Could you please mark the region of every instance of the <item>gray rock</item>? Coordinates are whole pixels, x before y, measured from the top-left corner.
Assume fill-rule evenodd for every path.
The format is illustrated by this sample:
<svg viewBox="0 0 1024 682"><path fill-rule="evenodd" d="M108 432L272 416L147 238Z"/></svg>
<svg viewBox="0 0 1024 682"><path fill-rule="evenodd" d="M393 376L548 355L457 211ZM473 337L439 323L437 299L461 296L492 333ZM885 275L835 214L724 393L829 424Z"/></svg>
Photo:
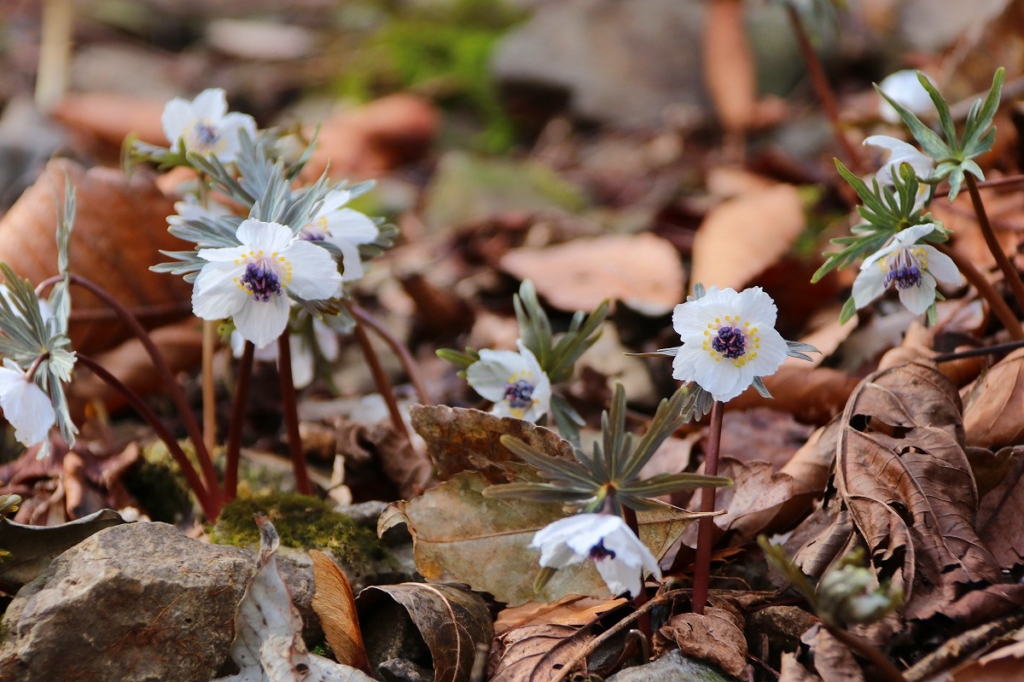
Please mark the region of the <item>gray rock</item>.
<svg viewBox="0 0 1024 682"><path fill-rule="evenodd" d="M0 678L6 682L51 682L56 679L73 679L77 682L146 682L164 680L205 682L213 677L229 658L229 648L234 636L234 615L247 583L255 571L255 553L244 549L208 544L184 536L171 525L159 523L133 523L102 530L57 557L44 573L21 589L4 616L0 629L5 635L0 651ZM319 621L310 607L315 585L310 566L299 557L280 556L278 566L306 626L304 634L306 638L321 636Z"/></svg>
<svg viewBox="0 0 1024 682"><path fill-rule="evenodd" d="M504 38L496 48L491 67L496 78L504 84L535 84L570 91L572 113L581 118L624 125L646 125L659 123L666 106L681 104L695 105L704 110L709 106L700 65L704 11L702 0L567 0L542 5L528 22Z"/></svg>
<svg viewBox="0 0 1024 682"><path fill-rule="evenodd" d="M732 679L726 676L716 667L683 656L679 650L674 650L654 661L645 665L627 668L607 678L606 682L728 682Z"/></svg>

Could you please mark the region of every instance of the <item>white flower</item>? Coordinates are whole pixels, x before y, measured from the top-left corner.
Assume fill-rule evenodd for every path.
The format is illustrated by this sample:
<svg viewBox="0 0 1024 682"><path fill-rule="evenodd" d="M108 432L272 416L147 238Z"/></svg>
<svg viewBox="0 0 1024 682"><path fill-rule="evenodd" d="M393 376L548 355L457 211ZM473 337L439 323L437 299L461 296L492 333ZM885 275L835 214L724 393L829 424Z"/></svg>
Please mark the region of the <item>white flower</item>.
<svg viewBox="0 0 1024 682"><path fill-rule="evenodd" d="M48 395L36 384L28 376L12 359L5 358L0 373L0 405L8 422L14 426L16 439L26 446L31 446L44 440L49 430L55 423L55 412Z"/></svg>
<svg viewBox="0 0 1024 682"><path fill-rule="evenodd" d="M358 279L364 274L357 245L372 243L379 234L378 226L367 216L353 209L342 207L352 198L349 190L340 189L328 192L320 208L307 225L300 230L299 236L309 241L326 241L336 246L341 250L343 258L343 281L348 282Z"/></svg>
<svg viewBox="0 0 1024 682"><path fill-rule="evenodd" d="M173 151L183 142L186 150L205 156L215 154L222 163L233 162L240 150L239 131L244 130L255 140L256 124L251 116L235 112L228 113L225 90L219 89L206 89L191 101L181 98L175 98L168 102L161 117L164 132Z"/></svg>
<svg viewBox="0 0 1024 682"><path fill-rule="evenodd" d="M517 341L520 352L506 351L480 350L480 361L471 364L466 371L468 383L483 397L494 402L493 413L500 416L509 416L534 422L549 411L551 393L550 382L534 355L521 341Z"/></svg>
<svg viewBox="0 0 1024 682"><path fill-rule="evenodd" d="M231 210L223 204L209 199L206 205L201 204L195 195L187 194L183 200L175 202L174 207L177 213L167 218L169 225L179 225L189 220L204 220L213 221L219 217L232 215Z"/></svg>
<svg viewBox="0 0 1024 682"><path fill-rule="evenodd" d="M936 280L955 285L961 284L962 277L951 259L931 246L915 242L933 231L936 227L933 223L910 227L898 233L890 244L884 247L864 261L853 286L852 293L855 305L859 309L864 307L883 294L891 284L895 284L901 301L908 310L915 314L925 313L935 300Z"/></svg>
<svg viewBox="0 0 1024 682"><path fill-rule="evenodd" d="M540 566L559 569L589 559L593 560L598 570L611 592L616 595L628 592L631 597L639 594L642 587L642 569L646 570L661 581L661 573L657 561L650 551L639 539L620 517L606 514L584 513L562 519L550 524L535 534L529 547L541 549Z"/></svg>
<svg viewBox="0 0 1024 682"><path fill-rule="evenodd" d="M315 377L315 358L313 349L304 334L293 333L290 337L291 363L293 385L297 388L303 388L309 385ZM318 319L313 320L313 330L316 344L327 361L332 362L338 358L340 351L337 333ZM278 348L276 343L254 348L254 360L258 362L278 362ZM233 355L237 358L242 356L245 340L236 328L231 334L230 343Z"/></svg>
<svg viewBox="0 0 1024 682"><path fill-rule="evenodd" d="M704 297L675 306L672 325L684 343L676 352L673 364L673 378L682 381L694 381L717 401L728 401L743 392L756 378L773 374L787 357L787 343L774 328L777 309L772 299L758 286L738 293L734 290L709 287Z"/></svg>
<svg viewBox="0 0 1024 682"><path fill-rule="evenodd" d="M915 70L901 70L889 75L879 84L879 88L889 97L913 113L919 116L932 111L933 103L927 90L921 85ZM879 107L879 113L883 119L890 123L898 123L901 119L898 112L883 97Z"/></svg>
<svg viewBox="0 0 1024 682"><path fill-rule="evenodd" d="M290 300L287 294L292 293L306 300L321 300L334 296L340 291L341 281L335 261L326 250L294 236L291 230L283 225L248 219L240 223L236 236L242 246L200 250L197 256L211 262L203 266L196 280L192 299L194 313L203 319L214 320L232 317L241 336L261 347L274 340L286 329L290 310Z"/></svg>
<svg viewBox="0 0 1024 682"><path fill-rule="evenodd" d="M894 186L893 174L899 172L899 167L904 163L909 163L918 178L925 180L931 179L934 169L934 160L920 151L912 145L896 138L884 135L874 135L865 139L863 144L884 149L890 152L888 160L876 174L879 184Z"/></svg>

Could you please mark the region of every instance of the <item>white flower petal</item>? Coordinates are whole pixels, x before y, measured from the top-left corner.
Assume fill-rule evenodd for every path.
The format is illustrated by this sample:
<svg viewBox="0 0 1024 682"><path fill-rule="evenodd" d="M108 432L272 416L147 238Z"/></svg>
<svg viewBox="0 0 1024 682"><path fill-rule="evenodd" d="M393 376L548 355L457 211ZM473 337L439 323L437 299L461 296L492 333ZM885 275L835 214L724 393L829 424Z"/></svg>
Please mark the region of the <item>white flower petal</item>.
<svg viewBox="0 0 1024 682"><path fill-rule="evenodd" d="M167 103L161 116L161 121L165 136L173 149L177 144L185 129L193 118L190 101L181 98L174 98Z"/></svg>
<svg viewBox="0 0 1024 682"><path fill-rule="evenodd" d="M236 238L249 250L263 250L268 254L285 250L295 239L291 229L281 224L264 222L254 219L246 219L239 226L236 232Z"/></svg>
<svg viewBox="0 0 1024 682"><path fill-rule="evenodd" d="M224 90L220 88L210 88L201 92L194 98L190 104L191 112L195 118L204 119L212 121L218 121L224 116L227 111L227 105L226 94Z"/></svg>
<svg viewBox="0 0 1024 682"><path fill-rule="evenodd" d="M921 115L932 111L933 103L928 92L921 84L915 70L901 70L891 74L881 81L879 88L888 96L899 104L917 115ZM901 118L898 112L883 97L879 105L879 113L885 121L892 123L899 123Z"/></svg>
<svg viewBox="0 0 1024 682"><path fill-rule="evenodd" d="M887 270L876 264L872 266L861 270L854 282L852 289L852 294L856 308L860 309L865 307L885 293L885 281Z"/></svg>
<svg viewBox="0 0 1024 682"><path fill-rule="evenodd" d="M16 364L5 358L4 368L0 368L0 405L8 422L15 427L15 438L26 446L31 446L44 440L55 421L55 412L49 397L38 385L28 379Z"/></svg>
<svg viewBox="0 0 1024 682"><path fill-rule="evenodd" d="M233 262L242 257L247 253L248 249L244 247L225 247L221 248L199 249L197 256L211 262Z"/></svg>
<svg viewBox="0 0 1024 682"><path fill-rule="evenodd" d="M913 245L921 239L935 231L936 227L933 223L916 225L903 230L896 234L893 240L893 247L904 246Z"/></svg>
<svg viewBox="0 0 1024 682"><path fill-rule="evenodd" d="M247 340L251 341L257 346L263 346L277 339L284 331L288 322L290 310L290 302L286 295L272 295L267 302L258 301L249 296L241 309L233 315L234 322L240 334Z"/></svg>
<svg viewBox="0 0 1024 682"><path fill-rule="evenodd" d="M346 241L358 245L373 242L379 234L379 229L372 219L362 213L349 208L342 208L326 215L328 226L331 233L331 241L335 243L339 241Z"/></svg>
<svg viewBox="0 0 1024 682"><path fill-rule="evenodd" d="M313 325L314 335L321 352L326 360L330 362L336 361L340 353L340 346L337 332L329 327L318 319L314 319Z"/></svg>
<svg viewBox="0 0 1024 682"><path fill-rule="evenodd" d="M963 281L963 277L952 259L947 255L942 253L933 247L925 245L921 247L924 251L926 255L928 272L932 274L937 281L952 285L960 285Z"/></svg>
<svg viewBox="0 0 1024 682"><path fill-rule="evenodd" d="M302 335L295 334L291 335L291 364L293 385L297 388L303 388L309 385L315 377L315 359L313 351Z"/></svg>
<svg viewBox="0 0 1024 682"><path fill-rule="evenodd" d="M355 281L363 276L364 270L359 251L356 245L343 240L335 241L331 241L342 251L342 282L349 282Z"/></svg>
<svg viewBox="0 0 1024 682"><path fill-rule="evenodd" d="M488 349L484 349L479 352L480 360L467 367L467 380L471 387L484 398L496 403L503 400L505 388L511 377L528 369L525 358L520 354L513 351L496 351Z"/></svg>
<svg viewBox="0 0 1024 682"><path fill-rule="evenodd" d="M772 298L759 287L751 287L740 292L737 299L738 303L737 313L745 322L749 321L752 326L765 327L774 327L777 317L777 307Z"/></svg>
<svg viewBox="0 0 1024 682"><path fill-rule="evenodd" d="M913 286L898 289L900 299L903 304L908 310L916 315L923 314L935 300L935 280L933 276L926 272L922 274L920 286Z"/></svg>
<svg viewBox="0 0 1024 682"><path fill-rule="evenodd" d="M196 316L208 320L224 319L235 314L251 296L247 291L239 286L236 279L243 271L232 261L213 262L204 266L196 279L192 297L193 311Z"/></svg>
<svg viewBox="0 0 1024 682"><path fill-rule="evenodd" d="M338 273L336 261L325 249L303 240L295 240L279 253L292 264L292 280L288 284L288 289L305 300L319 300L331 298L339 292L343 277Z"/></svg>

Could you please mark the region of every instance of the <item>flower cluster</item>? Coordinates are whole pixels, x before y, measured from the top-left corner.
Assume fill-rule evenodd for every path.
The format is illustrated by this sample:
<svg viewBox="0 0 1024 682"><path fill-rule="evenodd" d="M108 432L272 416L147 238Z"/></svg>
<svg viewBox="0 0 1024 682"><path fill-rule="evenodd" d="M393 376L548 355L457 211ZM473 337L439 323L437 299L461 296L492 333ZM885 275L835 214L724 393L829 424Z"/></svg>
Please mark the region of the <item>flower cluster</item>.
<svg viewBox="0 0 1024 682"><path fill-rule="evenodd" d="M538 299L532 282L525 280L513 300L521 336L516 342L520 352L467 349L463 352L446 349L437 350L437 355L459 366L471 387L492 403L494 414L543 423L549 414L564 438L579 443L579 427L584 421L563 397L552 391L552 386L571 380L578 358L599 339L601 326L607 316L608 301L587 316L580 310L574 316L568 330L556 341L548 318Z"/></svg>
<svg viewBox="0 0 1024 682"><path fill-rule="evenodd" d="M950 109L931 81L921 73L900 72L886 79L878 89L888 107L905 122L921 149L889 135L870 135L863 144L887 151L889 156L868 184L853 174L837 161L837 168L864 203L857 210L864 222L852 227L850 236L832 240L843 247L840 251L826 254L826 261L811 280L817 281L834 268L850 265L862 258L859 276L839 318L844 322L892 288L897 291L901 302L914 314L925 314L930 324L936 319L937 282L959 287L963 279L953 261L933 245L947 240L949 232L927 212L935 184L948 178L950 202L957 196L967 174L983 179L982 171L973 159L991 148L996 130L990 126L997 108L1005 73L999 68L985 101L977 101L968 115L962 137L958 137ZM929 104L935 106L942 135L923 124L918 116Z"/></svg>
<svg viewBox="0 0 1024 682"><path fill-rule="evenodd" d="M282 140L273 130L259 130L250 116L228 111L224 90L210 89L190 101L178 97L167 104L162 121L171 148L161 149L135 142L131 150L136 158L171 165L188 165L199 172L199 185L175 205L177 213L168 218L170 233L196 245L191 251L164 252L175 261L155 266L153 270L183 275L194 283L193 310L198 317L208 320L230 319L242 339L263 348L308 317L315 317L337 331L349 331L352 323L340 301L346 296L345 286L364 275L364 259L391 245L395 229L351 208L348 203L371 188L373 183L330 183L325 176L311 186L294 188L294 181L309 154L300 154L292 161L281 156ZM212 192L233 202L240 210L211 197ZM324 358L327 352L309 355Z"/></svg>
<svg viewBox="0 0 1024 682"><path fill-rule="evenodd" d="M64 205L58 211L57 243L58 249L58 270L63 278L53 288L48 299L42 299L27 280L18 277L6 263L0 263L4 281L0 286L0 354L3 358L0 370L0 406L6 419L15 428L15 438L26 447L40 445L37 456L44 458L49 451L49 435L53 426L57 426L61 435L70 446L74 444L77 430L71 419L63 386L70 380L76 357L67 334L67 323L70 312L70 299L68 293L68 252L75 211L74 189L68 184L65 189Z"/></svg>

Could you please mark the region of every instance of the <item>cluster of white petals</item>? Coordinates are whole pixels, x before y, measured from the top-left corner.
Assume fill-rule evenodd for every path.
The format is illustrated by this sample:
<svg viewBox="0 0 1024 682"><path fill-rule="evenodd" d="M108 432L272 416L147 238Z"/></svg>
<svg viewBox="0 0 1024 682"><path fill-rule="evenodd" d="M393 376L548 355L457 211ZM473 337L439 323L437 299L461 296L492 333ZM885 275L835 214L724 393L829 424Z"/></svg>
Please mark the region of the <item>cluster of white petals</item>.
<svg viewBox="0 0 1024 682"><path fill-rule="evenodd" d="M379 236L379 228L366 214L344 206L351 198L351 193L343 188L328 192L321 206L311 220L299 232L300 237L309 241L325 241L338 247L343 256L343 281L350 282L362 277L363 269L358 249L358 245L372 243Z"/></svg>
<svg viewBox="0 0 1024 682"><path fill-rule="evenodd" d="M550 381L534 355L520 340L518 344L519 352L507 351L481 350L479 360L468 367L466 371L467 381L480 395L494 403L493 413L500 416L508 416L534 422L549 411L551 395Z"/></svg>
<svg viewBox="0 0 1024 682"><path fill-rule="evenodd" d="M315 357L313 345L314 342L326 361L333 363L340 355L340 346L337 333L321 321L314 318L313 325L314 340L311 342L304 334L292 333L290 337L292 381L296 388L303 388L311 384L315 377ZM276 363L278 359L278 346L273 343L254 350L254 360L259 362ZM237 329L231 333L230 342L233 355L237 358L241 356L244 350L245 339Z"/></svg>
<svg viewBox="0 0 1024 682"><path fill-rule="evenodd" d="M676 306L673 315L673 327L682 339L682 346L676 350L673 365L673 377L679 381L695 382L716 400L724 402L736 397L752 384L755 378L773 374L787 357L787 344L774 327L778 311L772 299L758 286L738 293L731 288L721 289L709 287L703 297Z"/></svg>
<svg viewBox="0 0 1024 682"><path fill-rule="evenodd" d="M597 569L613 595L628 593L631 597L639 594L642 587L642 574L644 570L661 580L661 573L656 558L619 516L605 514L584 513L565 518L548 525L534 535L530 547L541 549L540 566L558 569L589 559L594 561Z"/></svg>
<svg viewBox="0 0 1024 682"><path fill-rule="evenodd" d="M294 235L291 229L283 225L248 219L239 224L236 236L241 246L199 250L198 256L207 261L196 279L192 298L194 314L203 319L216 320L232 317L239 334L259 347L274 341L286 328L291 308L289 292L307 300L327 299L340 294L341 278L334 260L326 250Z"/></svg>
<svg viewBox="0 0 1024 682"><path fill-rule="evenodd" d="M917 242L937 228L933 223L910 227L898 233L889 244L865 260L853 286L852 293L855 305L859 309L866 306L879 297L891 286L896 286L902 304L914 314L922 314L934 303L936 296L936 281L958 286L962 281L962 276L951 259L931 246Z"/></svg>
<svg viewBox="0 0 1024 682"><path fill-rule="evenodd" d="M15 438L27 447L37 444L45 439L50 429L55 423L56 415L49 396L11 359L5 357L0 373L0 405L8 422L15 427Z"/></svg>
<svg viewBox="0 0 1024 682"><path fill-rule="evenodd" d="M164 132L173 151L183 144L186 150L205 156L215 155L222 163L234 162L240 150L239 132L244 129L253 140L256 136L256 124L251 116L236 112L228 112L225 90L217 88L204 90L192 101L181 98L175 98L168 102L161 117Z"/></svg>

